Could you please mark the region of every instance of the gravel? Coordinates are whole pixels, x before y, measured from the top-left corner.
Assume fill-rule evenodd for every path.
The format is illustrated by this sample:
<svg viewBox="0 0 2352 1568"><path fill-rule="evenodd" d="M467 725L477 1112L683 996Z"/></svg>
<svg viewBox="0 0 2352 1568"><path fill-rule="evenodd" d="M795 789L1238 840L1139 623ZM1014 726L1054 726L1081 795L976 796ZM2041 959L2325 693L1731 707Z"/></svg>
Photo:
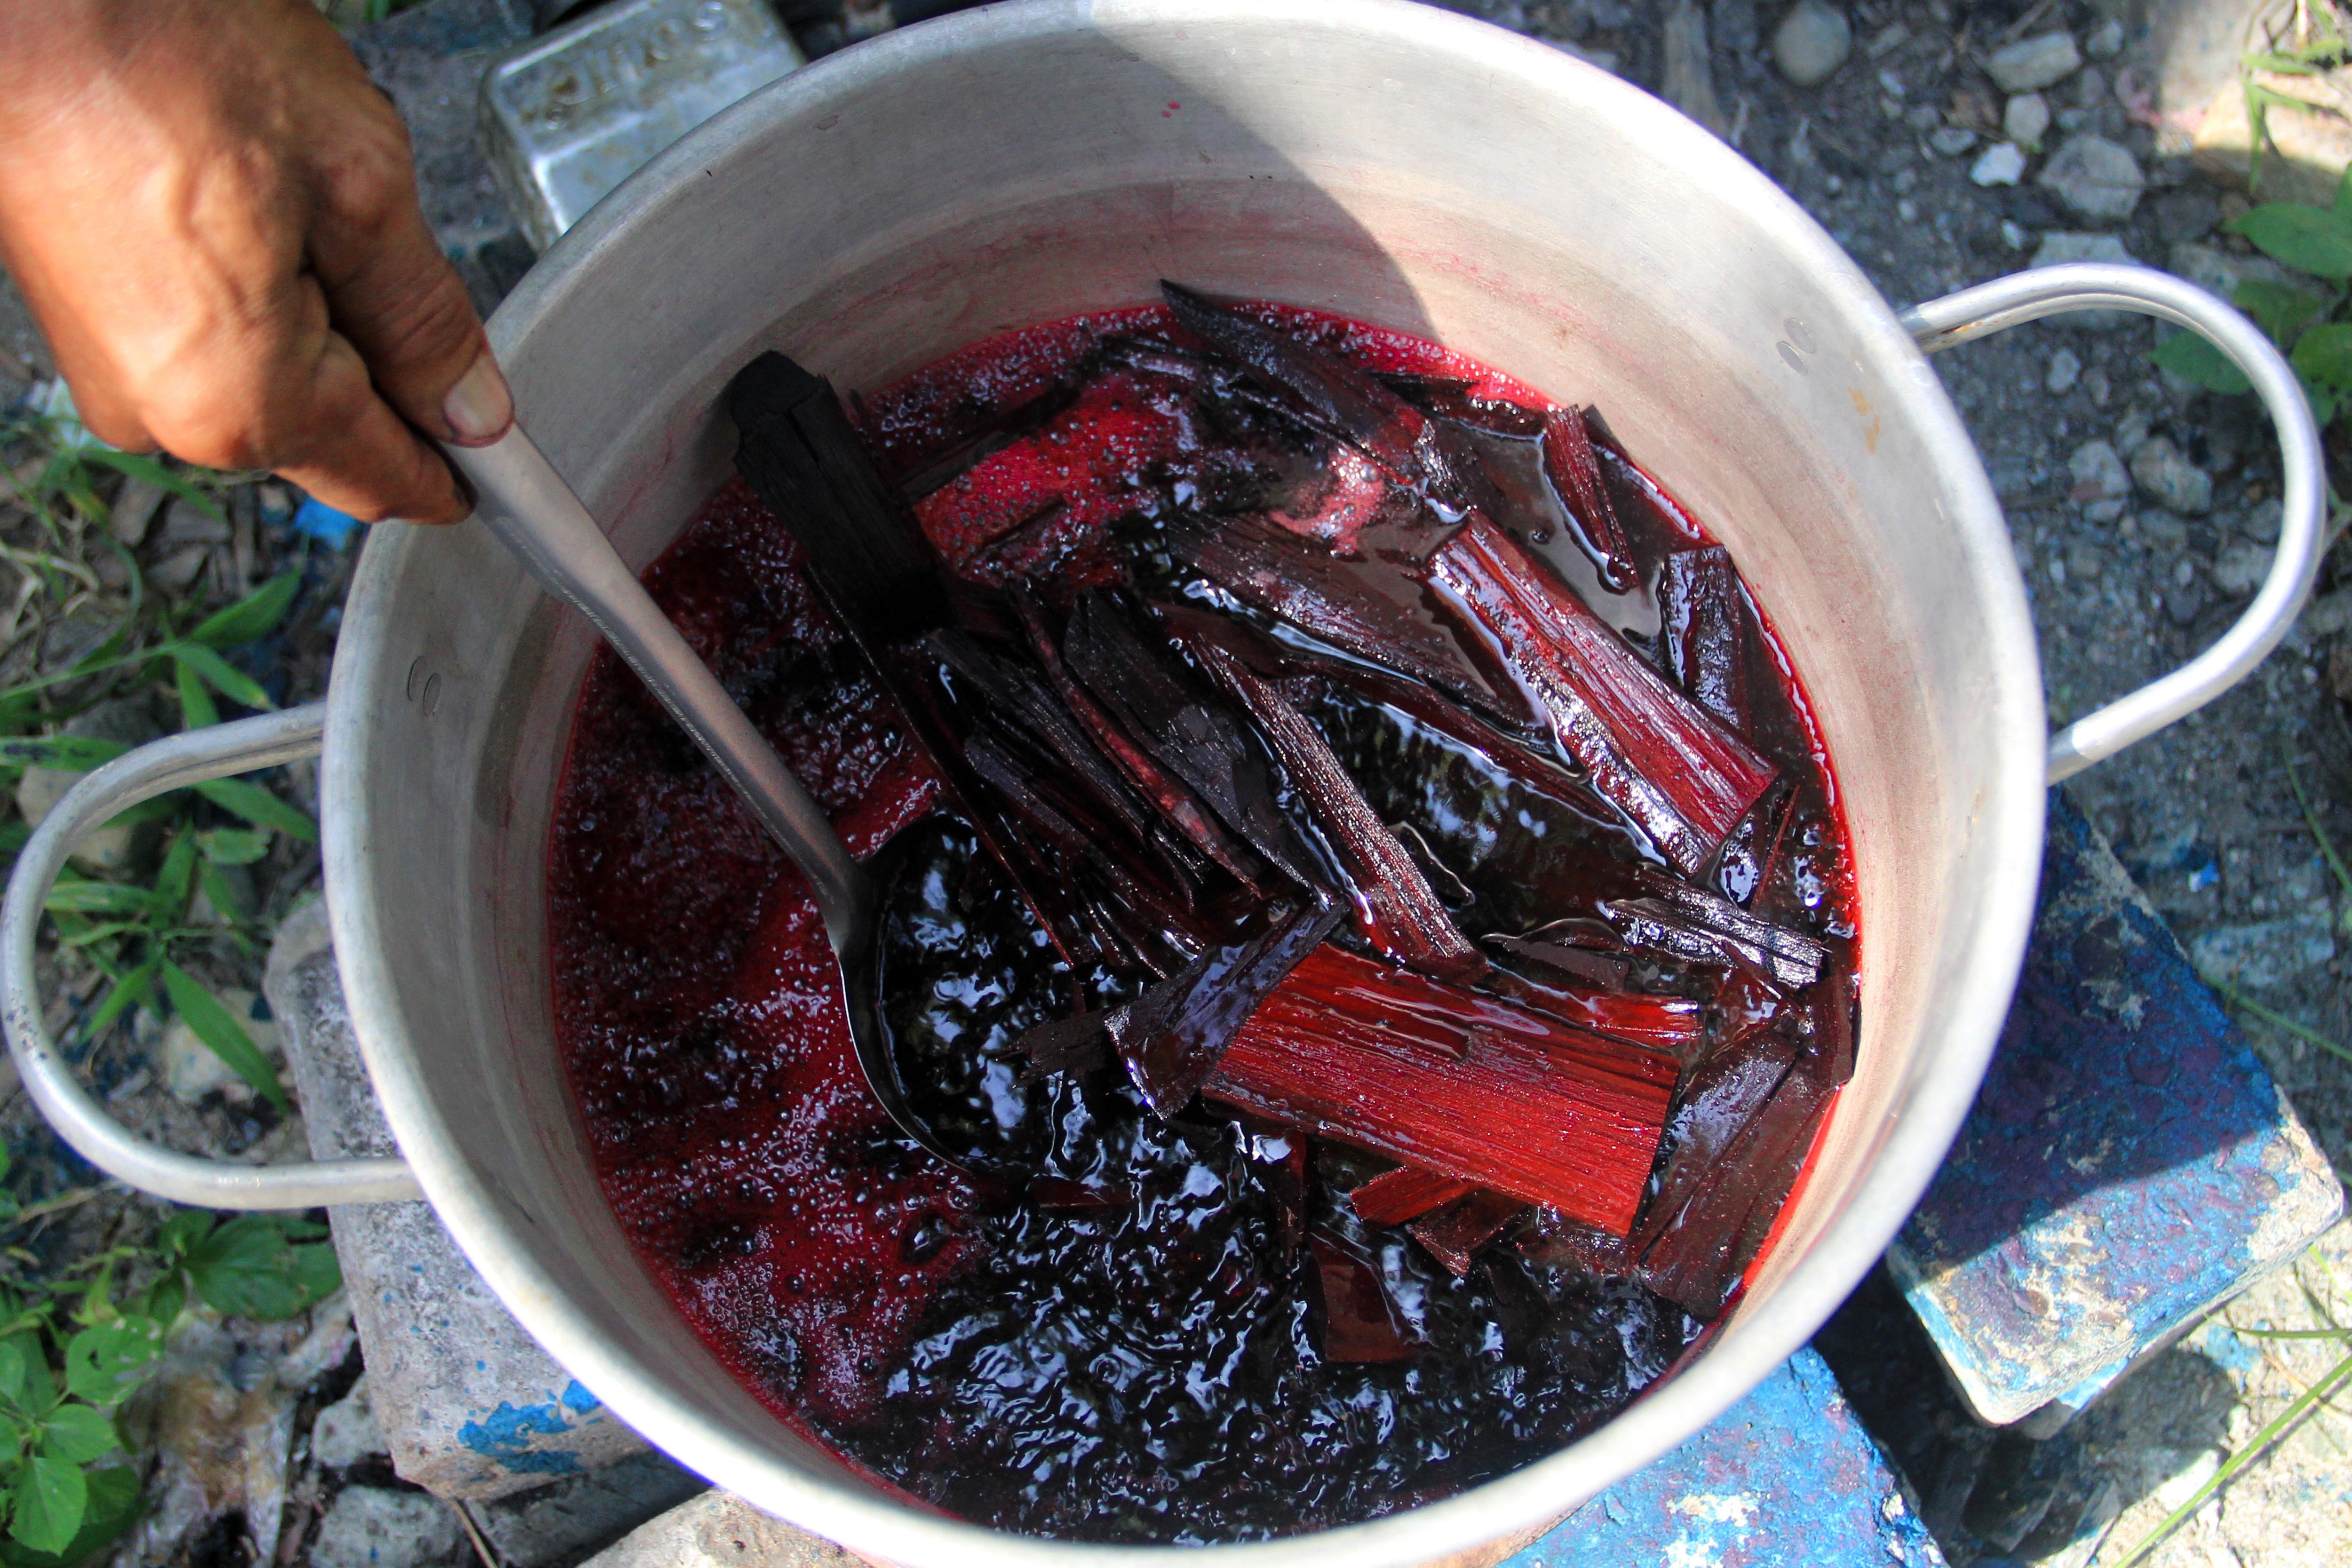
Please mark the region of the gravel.
<svg viewBox="0 0 2352 1568"><path fill-rule="evenodd" d="M1774 61L1783 77L1798 88L1817 88L1830 79L1846 61L1853 48L1853 28L1844 12L1820 0L1799 0L1774 32L1772 48Z"/></svg>
<svg viewBox="0 0 2352 1568"><path fill-rule="evenodd" d="M2074 73L2082 65L2082 56L2069 33L2054 32L2005 45L1985 58L1985 70L1998 88L2010 94L2025 93L2052 86Z"/></svg>
<svg viewBox="0 0 2352 1568"><path fill-rule="evenodd" d="M2037 179L2038 185L2053 193L2077 216L2098 222L2116 222L2130 216L2138 205L2146 181L2137 160L2127 149L2101 136L2085 132L2072 137L2049 160Z"/></svg>

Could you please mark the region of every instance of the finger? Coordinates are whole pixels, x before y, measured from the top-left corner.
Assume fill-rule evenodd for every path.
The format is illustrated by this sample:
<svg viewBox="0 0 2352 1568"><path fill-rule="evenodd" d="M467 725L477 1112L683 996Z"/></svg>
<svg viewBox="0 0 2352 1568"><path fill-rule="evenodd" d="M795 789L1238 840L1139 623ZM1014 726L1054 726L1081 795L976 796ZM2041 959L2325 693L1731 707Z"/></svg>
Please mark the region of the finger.
<svg viewBox="0 0 2352 1568"><path fill-rule="evenodd" d="M444 456L423 439L380 395L357 348L338 333L326 336L312 374L310 402L316 414L300 428L288 433L285 445L270 465L277 472L333 508L369 523L396 518L417 523L450 523L464 520L472 510Z"/></svg>
<svg viewBox="0 0 2352 1568"><path fill-rule="evenodd" d="M502 435L512 420L512 401L460 277L436 243L417 205L406 134L388 105L376 112L352 117L336 146L314 154L313 219L305 247L328 303L334 329L356 349L383 397L413 425L439 438L470 446L486 444Z"/></svg>

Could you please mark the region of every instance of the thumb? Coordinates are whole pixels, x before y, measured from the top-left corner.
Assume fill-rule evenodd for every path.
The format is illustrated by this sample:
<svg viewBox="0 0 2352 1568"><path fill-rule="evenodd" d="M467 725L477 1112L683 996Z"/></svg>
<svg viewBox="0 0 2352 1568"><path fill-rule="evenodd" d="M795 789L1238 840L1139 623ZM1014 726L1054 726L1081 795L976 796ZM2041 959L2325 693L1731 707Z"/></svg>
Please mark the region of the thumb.
<svg viewBox="0 0 2352 1568"><path fill-rule="evenodd" d="M333 327L358 350L379 393L411 424L433 437L467 446L484 445L504 434L513 418L511 396L460 276L436 243L417 205L404 136L395 131L396 145L340 159L321 181L306 248L326 299Z"/></svg>

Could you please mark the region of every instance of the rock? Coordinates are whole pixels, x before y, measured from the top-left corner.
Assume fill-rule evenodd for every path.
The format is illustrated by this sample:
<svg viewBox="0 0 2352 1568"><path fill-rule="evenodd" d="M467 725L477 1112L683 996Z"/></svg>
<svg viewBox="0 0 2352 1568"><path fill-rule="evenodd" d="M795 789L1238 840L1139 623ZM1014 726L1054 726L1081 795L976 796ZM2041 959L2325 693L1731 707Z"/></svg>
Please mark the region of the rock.
<svg viewBox="0 0 2352 1568"><path fill-rule="evenodd" d="M2344 588L2310 599L2301 617L2301 625L2311 635L2323 638L2337 637L2352 628L2352 588Z"/></svg>
<svg viewBox="0 0 2352 1568"><path fill-rule="evenodd" d="M2070 577L2082 582L2095 581L2105 572L2105 557L2096 547L2085 542L2078 541L2068 545L2063 557Z"/></svg>
<svg viewBox="0 0 2352 1568"><path fill-rule="evenodd" d="M2283 503L2273 499L2260 503L2250 509L2241 521L2241 530L2251 539L2265 544L2274 544L2280 537L2283 526Z"/></svg>
<svg viewBox="0 0 2352 1568"><path fill-rule="evenodd" d="M2133 482L2121 457L2109 441L2094 439L2078 446L2069 458L2070 483L2068 499L2086 508L2104 503L2114 503L2116 510L2106 514L2108 519L2119 514L2122 501L2130 496Z"/></svg>
<svg viewBox="0 0 2352 1568"><path fill-rule="evenodd" d="M647 1523L583 1564L581 1568L858 1568L859 1560L832 1543L761 1514L734 1495L715 1489Z"/></svg>
<svg viewBox="0 0 2352 1568"><path fill-rule="evenodd" d="M212 545L198 543L185 546L167 555L147 570L148 583L173 593L184 591L204 572L213 549Z"/></svg>
<svg viewBox="0 0 2352 1568"><path fill-rule="evenodd" d="M2101 21L2086 34L2083 42L2083 51L2090 59L2102 60L2112 58L2121 51L2124 44L2124 26L2120 19L2111 16Z"/></svg>
<svg viewBox="0 0 2352 1568"><path fill-rule="evenodd" d="M2105 408L2109 404L2112 389L2108 374L2103 366L2093 365L2085 369L2083 384L2096 407ZM2119 324L2127 318L2122 312L2094 312L2108 326ZM2092 330L2102 330L2099 322L2089 323Z"/></svg>
<svg viewBox="0 0 2352 1568"><path fill-rule="evenodd" d="M2162 595L2166 616L2176 626L2185 629L2195 626L2210 604L2210 591L2202 581L2193 577L2188 582L2168 585Z"/></svg>
<svg viewBox="0 0 2352 1568"><path fill-rule="evenodd" d="M210 514L184 497L173 499L164 513L163 523L159 538L163 546L228 542L232 535L231 526L225 519Z"/></svg>
<svg viewBox="0 0 2352 1568"><path fill-rule="evenodd" d="M2181 519L2168 512L2158 510L2141 513L2137 520L2137 530L2154 547L2168 551L2178 551L2186 548L2188 536L2186 524Z"/></svg>
<svg viewBox="0 0 2352 1568"><path fill-rule="evenodd" d="M2136 259L2126 248L2121 239L2114 235L2075 231L2052 230L2043 234L2030 266L2039 268L2084 260L2136 264ZM2131 312L2102 310L2072 312L2052 319L2054 322L2084 331L2106 331L2117 329L2134 318ZM2104 401L2098 388L2105 384L2104 372L2095 365L2085 372L2084 384L2093 393L2095 401Z"/></svg>
<svg viewBox="0 0 2352 1568"><path fill-rule="evenodd" d="M1939 155L1948 157L1956 156L1967 151L1976 143L1977 136L1975 132L1964 126L1944 125L1928 132L1927 141L1931 149Z"/></svg>
<svg viewBox="0 0 2352 1568"><path fill-rule="evenodd" d="M134 747L156 737L162 732L145 704L137 699L121 699L93 705L63 726L60 734L79 738L117 742ZM72 853L73 863L86 871L97 873L121 869L133 858L142 837L135 825L116 822L101 825L86 835ZM37 826L85 773L31 765L23 773L15 795L18 808L28 826Z"/></svg>
<svg viewBox="0 0 2352 1568"><path fill-rule="evenodd" d="M645 1452L596 1470L572 1476L502 1499L471 1504L468 1512L504 1568L567 1568L587 1552L609 1546L656 1519L709 1492L710 1483L656 1452Z"/></svg>
<svg viewBox="0 0 2352 1568"><path fill-rule="evenodd" d="M2053 395L2062 395L2074 388L2082 374L2083 366L2080 358L2070 350L2062 348L2052 356L2045 377L2045 389Z"/></svg>
<svg viewBox="0 0 2352 1568"><path fill-rule="evenodd" d="M2146 178L2129 150L2095 134L2084 133L2073 137L2052 156L2037 178L2037 184L2054 193L2077 215L2095 220L2119 221L2131 216L2139 202Z"/></svg>
<svg viewBox="0 0 2352 1568"><path fill-rule="evenodd" d="M2189 461L2168 437L2156 437L2142 442L2132 454L2131 473L2143 493L2172 511L2189 516L2201 516L2211 509L2212 478Z"/></svg>
<svg viewBox="0 0 2352 1568"><path fill-rule="evenodd" d="M1710 9L1710 34L1718 47L1735 53L1744 54L1756 50L1761 39L1756 0L1714 0Z"/></svg>
<svg viewBox="0 0 2352 1568"><path fill-rule="evenodd" d="M2037 147L2051 125L2051 111L2046 100L2039 91L2012 96L2008 100L2003 117L2003 132L2009 140L2024 147Z"/></svg>
<svg viewBox="0 0 2352 1568"><path fill-rule="evenodd" d="M2276 93L2310 103L2308 108L2273 103L2264 115L2269 142L2262 159L2262 199L2328 206L2347 163L2352 160L2352 124L2336 100L2344 89L2333 80L2339 71L2305 78L2258 72L2254 81ZM2234 79L2219 91L2197 125L2189 158L2198 171L2214 182L2243 192L2248 186L2252 141L2243 86Z"/></svg>
<svg viewBox="0 0 2352 1568"><path fill-rule="evenodd" d="M2004 142L1990 147L1975 161L1969 171L1969 177L1978 186L2015 185L2022 176L2026 166L2026 157L2022 149L2013 142Z"/></svg>
<svg viewBox="0 0 2352 1568"><path fill-rule="evenodd" d="M2335 956L2336 947L2327 916L2318 911L2275 920L2209 929L2188 942L2189 955L2200 973L2210 978L2257 990L2272 989L2327 964Z"/></svg>
<svg viewBox="0 0 2352 1568"><path fill-rule="evenodd" d="M332 1469L345 1469L373 1456L390 1454L373 1411L364 1374L345 1398L320 1410L313 1425L310 1453L316 1463Z"/></svg>
<svg viewBox="0 0 2352 1568"><path fill-rule="evenodd" d="M441 1568L461 1545L463 1533L452 1506L431 1495L371 1487L348 1487L339 1493L320 1525L307 1554L310 1568Z"/></svg>
<svg viewBox="0 0 2352 1568"><path fill-rule="evenodd" d="M1821 0L1798 0L1774 34L1772 47L1776 66L1786 79L1801 88L1814 88L1830 79L1853 52L1853 32L1846 14Z"/></svg>
<svg viewBox="0 0 2352 1568"><path fill-rule="evenodd" d="M2258 544L2242 542L2226 546L2217 557L2212 574L2213 584L2225 595L2231 597L2247 597L2257 590L2267 576L2272 563L2273 552Z"/></svg>
<svg viewBox="0 0 2352 1568"><path fill-rule="evenodd" d="M2352 642L2338 641L2329 649L2326 668L2325 679L2328 691L2340 701L2352 702Z"/></svg>
<svg viewBox="0 0 2352 1568"><path fill-rule="evenodd" d="M2082 66L2082 57L2072 37L2063 30L2008 44L1984 58L1985 69L2003 92L2012 94L2034 91L2053 85L2075 72Z"/></svg>
<svg viewBox="0 0 2352 1568"><path fill-rule="evenodd" d="M2211 233L2220 224L2220 203L2213 194L2201 186L2193 185L2166 193L2153 203L2158 232L2169 246L2197 240Z"/></svg>
<svg viewBox="0 0 2352 1568"><path fill-rule="evenodd" d="M2168 271L2199 285L2224 300L2231 300L2239 285L2251 280L2304 289L2318 298L2323 285L2290 271L2269 258L2257 255L2242 255L2216 245L2185 242L2172 245L2168 256Z"/></svg>
<svg viewBox="0 0 2352 1568"><path fill-rule="evenodd" d="M1600 69L1614 74L1618 72L1622 58L1613 51L1589 49L1561 40L1546 38L1542 40L1561 52Z"/></svg>
<svg viewBox="0 0 2352 1568"><path fill-rule="evenodd" d="M253 1089L200 1039L184 1018L175 1016L165 1028L159 1048L157 1068L166 1089L183 1104L194 1106L216 1090L232 1103L242 1103L252 1098ZM279 1053L279 1030L255 993L232 987L215 993L224 1008L242 1026L266 1058L275 1058Z"/></svg>
<svg viewBox="0 0 2352 1568"><path fill-rule="evenodd" d="M1716 92L1709 56L1706 20L1697 0L1678 0L1665 20L1662 32L1663 66L1660 95L1717 137L1727 137L1730 127Z"/></svg>
<svg viewBox="0 0 2352 1568"><path fill-rule="evenodd" d="M116 541L129 547L136 547L143 541L153 515L166 492L161 486L145 479L126 478L110 509L108 524L110 532Z"/></svg>

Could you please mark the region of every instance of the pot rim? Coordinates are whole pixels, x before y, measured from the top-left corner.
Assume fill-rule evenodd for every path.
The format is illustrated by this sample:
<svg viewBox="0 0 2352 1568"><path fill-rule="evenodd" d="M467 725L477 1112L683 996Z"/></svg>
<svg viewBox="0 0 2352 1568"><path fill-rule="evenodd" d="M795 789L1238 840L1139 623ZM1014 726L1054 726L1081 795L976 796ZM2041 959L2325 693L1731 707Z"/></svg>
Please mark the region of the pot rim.
<svg viewBox="0 0 2352 1568"><path fill-rule="evenodd" d="M1983 745L1997 754L2000 786L1974 804L1979 830L2014 847L1974 894L1975 925L1947 984L1958 1002L1845 1205L1811 1243L1802 1267L1776 1285L1769 1310L1729 1324L1720 1340L1583 1439L1458 1495L1360 1523L1262 1542L1219 1544L1234 1563L1287 1568L1419 1563L1532 1532L1700 1431L1801 1346L1881 1256L1925 1190L1975 1098L2021 968L2037 889L2043 811L2043 726L2038 658L2021 581L1980 459L1940 384L1883 298L1828 234L1757 167L1655 97L1542 43L1412 0L1017 0L880 36L779 79L686 136L600 204L530 270L491 319L490 340L502 355L634 225L705 164L760 141L774 120L856 97L866 83L972 48L1136 23L1213 27L1229 19L1328 26L1340 13L1352 28L1413 49L1476 56L1483 69L1592 101L1715 189L1733 193L1772 241L1811 268L1850 327L1857 354L1881 371L1933 456L1951 521L1987 559L1985 618L2017 679L1988 695ZM350 1012L388 1122L441 1220L493 1290L538 1341L629 1426L699 1473L825 1538L898 1562L988 1564L1193 1557L1201 1548L1085 1543L1023 1535L928 1512L871 1489L792 1472L707 1426L691 1403L607 1342L510 1236L509 1210L475 1173L440 1119L398 1025L398 978L384 962L362 865L372 843L363 782L373 769L363 693L392 677L393 631L378 605L409 548L432 548L414 529L380 532L367 544L350 598L329 705L322 785L328 900Z"/></svg>

